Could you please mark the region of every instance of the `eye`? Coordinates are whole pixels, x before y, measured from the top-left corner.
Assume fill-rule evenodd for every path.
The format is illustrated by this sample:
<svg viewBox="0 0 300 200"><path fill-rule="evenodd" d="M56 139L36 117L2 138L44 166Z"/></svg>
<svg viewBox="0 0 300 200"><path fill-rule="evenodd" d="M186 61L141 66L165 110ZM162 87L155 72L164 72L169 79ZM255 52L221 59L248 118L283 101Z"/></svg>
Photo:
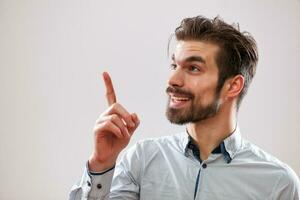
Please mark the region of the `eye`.
<svg viewBox="0 0 300 200"><path fill-rule="evenodd" d="M199 72L200 70L198 67L191 65L189 68L190 71L195 72Z"/></svg>
<svg viewBox="0 0 300 200"><path fill-rule="evenodd" d="M170 67L171 70L175 70L177 66L176 64L171 64Z"/></svg>

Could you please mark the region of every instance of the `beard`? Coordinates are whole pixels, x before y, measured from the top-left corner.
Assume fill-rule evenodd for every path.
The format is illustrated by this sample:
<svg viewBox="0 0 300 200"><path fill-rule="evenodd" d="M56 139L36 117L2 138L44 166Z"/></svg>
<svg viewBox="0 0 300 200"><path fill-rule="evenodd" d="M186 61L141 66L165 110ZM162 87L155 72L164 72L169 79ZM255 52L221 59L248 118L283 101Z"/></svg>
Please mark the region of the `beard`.
<svg viewBox="0 0 300 200"><path fill-rule="evenodd" d="M170 95L168 101L167 105L166 116L167 118L171 123L181 125L189 123L194 123L202 121L215 116L218 113L220 105L218 100L220 92L215 92L214 98L212 102L208 105L204 106L196 102L195 97L192 93L183 90L178 88L168 87L166 90L167 93L171 92L171 93L184 95L189 97L190 104L188 107L182 108L173 108L169 106L170 104L171 99Z"/></svg>

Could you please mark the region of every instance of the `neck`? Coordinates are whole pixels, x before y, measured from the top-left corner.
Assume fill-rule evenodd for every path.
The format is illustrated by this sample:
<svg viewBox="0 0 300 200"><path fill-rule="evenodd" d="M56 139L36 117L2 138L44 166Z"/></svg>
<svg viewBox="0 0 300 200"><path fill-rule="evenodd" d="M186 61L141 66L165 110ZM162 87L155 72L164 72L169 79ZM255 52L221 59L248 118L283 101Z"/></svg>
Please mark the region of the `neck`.
<svg viewBox="0 0 300 200"><path fill-rule="evenodd" d="M200 151L200 160L206 160L214 149L226 138L232 134L236 127L237 122L235 109L231 109L227 111L221 108L217 114L213 117L195 123L191 123L187 125L187 129L190 135L194 141L197 145Z"/></svg>

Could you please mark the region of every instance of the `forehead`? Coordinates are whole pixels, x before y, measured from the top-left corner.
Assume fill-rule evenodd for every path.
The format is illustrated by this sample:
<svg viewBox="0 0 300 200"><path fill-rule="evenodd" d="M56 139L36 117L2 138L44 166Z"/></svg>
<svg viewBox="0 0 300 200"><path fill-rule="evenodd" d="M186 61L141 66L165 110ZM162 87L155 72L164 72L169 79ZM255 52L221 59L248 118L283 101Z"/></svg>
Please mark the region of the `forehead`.
<svg viewBox="0 0 300 200"><path fill-rule="evenodd" d="M216 56L220 49L218 45L209 42L203 41L178 41L176 45L176 47L174 53L175 60L178 62L182 62L187 58L193 56L199 56L207 63L216 64Z"/></svg>

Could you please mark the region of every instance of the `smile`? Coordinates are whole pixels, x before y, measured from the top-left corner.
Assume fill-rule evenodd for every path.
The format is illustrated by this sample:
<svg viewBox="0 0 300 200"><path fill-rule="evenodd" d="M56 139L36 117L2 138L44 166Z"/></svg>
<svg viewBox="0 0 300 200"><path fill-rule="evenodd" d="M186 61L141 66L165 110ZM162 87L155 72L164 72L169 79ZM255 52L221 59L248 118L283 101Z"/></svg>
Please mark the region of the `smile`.
<svg viewBox="0 0 300 200"><path fill-rule="evenodd" d="M189 98L179 97L171 97L173 101L185 101L189 100Z"/></svg>
<svg viewBox="0 0 300 200"><path fill-rule="evenodd" d="M171 96L170 107L175 108L179 108L184 106L189 102L190 98L186 97L176 96Z"/></svg>

